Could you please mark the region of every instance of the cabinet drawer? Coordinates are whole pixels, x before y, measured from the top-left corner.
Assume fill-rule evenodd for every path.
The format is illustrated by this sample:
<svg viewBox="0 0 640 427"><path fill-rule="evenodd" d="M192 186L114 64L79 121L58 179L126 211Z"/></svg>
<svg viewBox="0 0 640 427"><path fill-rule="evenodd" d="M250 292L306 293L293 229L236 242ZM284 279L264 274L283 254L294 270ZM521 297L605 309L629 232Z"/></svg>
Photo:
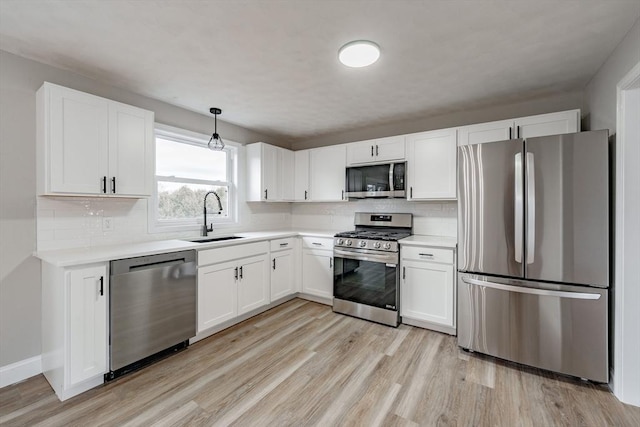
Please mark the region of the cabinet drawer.
<svg viewBox="0 0 640 427"><path fill-rule="evenodd" d="M302 238L304 248L313 249L318 249L333 250L333 238L329 238L313 237L306 236Z"/></svg>
<svg viewBox="0 0 640 427"><path fill-rule="evenodd" d="M272 252L287 249L293 249L294 247L294 242L295 242L293 237L289 237L291 238L285 238L273 240L270 241L270 249Z"/></svg>
<svg viewBox="0 0 640 427"><path fill-rule="evenodd" d="M267 253L269 248L269 243L266 241L260 242L237 245L198 251L198 266L202 266L214 263L218 263L251 256Z"/></svg>
<svg viewBox="0 0 640 427"><path fill-rule="evenodd" d="M453 254L453 250L428 247L401 246L401 259L407 259L425 261L436 262L440 263L453 264L454 260Z"/></svg>

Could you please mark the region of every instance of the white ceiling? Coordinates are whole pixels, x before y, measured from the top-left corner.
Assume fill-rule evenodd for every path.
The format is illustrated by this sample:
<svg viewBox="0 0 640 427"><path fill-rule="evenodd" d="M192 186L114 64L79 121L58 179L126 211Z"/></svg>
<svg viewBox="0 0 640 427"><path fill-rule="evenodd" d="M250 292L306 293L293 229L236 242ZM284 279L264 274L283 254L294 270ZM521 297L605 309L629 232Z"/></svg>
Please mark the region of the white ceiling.
<svg viewBox="0 0 640 427"><path fill-rule="evenodd" d="M223 109L220 119L293 142L320 135L482 106L511 102L583 88L640 16L640 0L475 0L340 0L234 0L99 0L0 0L0 49L69 70L144 95L205 114L212 105ZM337 51L343 44L356 39L369 39L381 45L382 59L367 69L348 69L337 62Z"/></svg>

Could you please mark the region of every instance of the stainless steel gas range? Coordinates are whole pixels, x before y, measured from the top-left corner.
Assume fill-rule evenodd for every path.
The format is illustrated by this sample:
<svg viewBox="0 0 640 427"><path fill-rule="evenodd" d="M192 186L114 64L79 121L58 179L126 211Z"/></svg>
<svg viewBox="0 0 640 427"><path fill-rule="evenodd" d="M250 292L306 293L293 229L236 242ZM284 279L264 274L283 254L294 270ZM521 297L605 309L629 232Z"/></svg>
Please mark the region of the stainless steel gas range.
<svg viewBox="0 0 640 427"><path fill-rule="evenodd" d="M355 213L355 230L336 234L334 238L334 294L333 311L396 327L399 322L399 283L400 277L398 240L411 235L412 225L412 214L400 213L387 214L371 213Z"/></svg>

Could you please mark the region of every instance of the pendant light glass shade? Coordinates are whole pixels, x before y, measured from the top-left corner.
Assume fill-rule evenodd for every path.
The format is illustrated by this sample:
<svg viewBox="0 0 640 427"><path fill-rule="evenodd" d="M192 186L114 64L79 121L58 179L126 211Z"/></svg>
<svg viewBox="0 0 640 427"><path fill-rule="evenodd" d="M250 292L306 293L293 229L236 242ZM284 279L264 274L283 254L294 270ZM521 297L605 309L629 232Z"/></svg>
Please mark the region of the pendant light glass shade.
<svg viewBox="0 0 640 427"><path fill-rule="evenodd" d="M222 110L218 108L212 107L209 112L214 115L215 123L214 132L211 137L208 143L208 148L214 151L221 151L224 149L225 145L222 139L217 132L217 115L221 114Z"/></svg>

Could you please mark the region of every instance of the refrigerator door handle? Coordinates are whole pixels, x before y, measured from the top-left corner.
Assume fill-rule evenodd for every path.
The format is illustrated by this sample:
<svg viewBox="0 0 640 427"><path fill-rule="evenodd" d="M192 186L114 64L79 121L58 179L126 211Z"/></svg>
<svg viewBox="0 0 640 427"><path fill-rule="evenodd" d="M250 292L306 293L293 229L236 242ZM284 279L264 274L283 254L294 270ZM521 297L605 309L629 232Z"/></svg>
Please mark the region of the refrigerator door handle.
<svg viewBox="0 0 640 427"><path fill-rule="evenodd" d="M534 154L530 152L526 152L526 174L527 196L527 244L526 261L528 265L534 263L535 245L535 181L534 158Z"/></svg>
<svg viewBox="0 0 640 427"><path fill-rule="evenodd" d="M462 277L462 281L468 284L476 285L501 290L518 293L557 297L560 298L567 298L587 300L596 300L600 299L601 295L597 293L588 293L559 291L508 285L465 277Z"/></svg>
<svg viewBox="0 0 640 427"><path fill-rule="evenodd" d="M515 156L515 169L514 174L515 178L514 211L514 256L516 262L521 263L522 261L522 254L523 244L522 240L523 236L523 185L522 162L522 153L517 153Z"/></svg>

